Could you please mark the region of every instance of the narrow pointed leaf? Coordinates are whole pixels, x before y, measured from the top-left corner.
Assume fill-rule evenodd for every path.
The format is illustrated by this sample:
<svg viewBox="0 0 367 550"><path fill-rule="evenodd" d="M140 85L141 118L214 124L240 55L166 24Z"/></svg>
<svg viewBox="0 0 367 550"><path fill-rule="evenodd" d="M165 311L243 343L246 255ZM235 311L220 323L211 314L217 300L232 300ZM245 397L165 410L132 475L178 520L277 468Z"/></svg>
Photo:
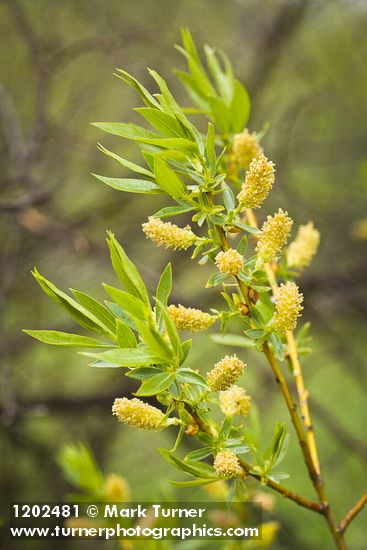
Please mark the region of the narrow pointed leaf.
<svg viewBox="0 0 367 550"><path fill-rule="evenodd" d="M116 331L116 322L115 318L111 312L102 304L92 297L85 293L74 289L70 289L80 304L97 317L114 335Z"/></svg>
<svg viewBox="0 0 367 550"><path fill-rule="evenodd" d="M117 319L117 329L116 334L118 343L121 348L135 348L137 345L136 337L130 327L123 322Z"/></svg>
<svg viewBox="0 0 367 550"><path fill-rule="evenodd" d="M104 325L99 319L76 301L60 290L51 282L44 277L35 269L32 273L35 278L43 290L48 295L63 307L69 314L73 318L82 326L91 330L105 334L110 334Z"/></svg>
<svg viewBox="0 0 367 550"><path fill-rule="evenodd" d="M155 157L154 166L154 171L157 182L160 188L164 190L168 194L174 198L178 199L183 198L187 195L187 191L185 186L173 170L170 169L165 161L159 157Z"/></svg>
<svg viewBox="0 0 367 550"><path fill-rule="evenodd" d="M149 297L143 280L138 270L132 261L128 257L123 248L114 237L113 233L108 232L108 238L107 240L110 251L112 264L115 271L120 280L125 287L127 291L147 304L149 304Z"/></svg>
<svg viewBox="0 0 367 550"><path fill-rule="evenodd" d="M169 451L165 449L159 449L160 452L165 459L177 468L195 477L217 479L218 477L213 467L211 467L202 463L194 462L186 462L180 459L174 455Z"/></svg>
<svg viewBox="0 0 367 550"><path fill-rule="evenodd" d="M116 154L112 152L100 144L98 144L98 149L105 154L115 160L120 164L125 167L139 174L146 176L150 178L154 178L154 174L148 170L128 160L123 158Z"/></svg>
<svg viewBox="0 0 367 550"><path fill-rule="evenodd" d="M147 321L151 320L151 312L147 305L134 296L129 293L105 284L102 285L106 291L113 299L133 320L135 322L136 318L142 321Z"/></svg>
<svg viewBox="0 0 367 550"><path fill-rule="evenodd" d="M157 303L156 304L156 319L159 330L163 330L164 326L162 311L162 307L166 307L168 302L169 297L172 289L172 268L169 262L162 274L158 283L156 294Z"/></svg>
<svg viewBox="0 0 367 550"><path fill-rule="evenodd" d="M172 350L164 339L161 334L152 327L147 325L147 324L136 319L135 322L139 332L145 344L149 349L153 353L160 357L166 361L172 360L173 356Z"/></svg>
<svg viewBox="0 0 367 550"><path fill-rule="evenodd" d="M91 174L95 177L107 185L111 187L120 191L127 192L145 194L159 194L163 193L159 186L153 182L148 180L125 178L113 178L99 175L95 174Z"/></svg>
<svg viewBox="0 0 367 550"><path fill-rule="evenodd" d="M177 372L177 379L182 383L188 383L197 385L202 387L208 390L208 386L205 379L199 374L194 371L190 369L179 369Z"/></svg>
<svg viewBox="0 0 367 550"><path fill-rule="evenodd" d="M110 348L112 344L100 342L89 337L51 330L25 330L23 332L40 341L47 344L59 346L71 347L106 348Z"/></svg>
<svg viewBox="0 0 367 550"><path fill-rule="evenodd" d="M114 349L98 354L82 353L97 360L106 361L119 366L129 367L159 364L163 361L160 358L141 348L126 348L122 349Z"/></svg>
<svg viewBox="0 0 367 550"><path fill-rule="evenodd" d="M216 481L216 479L209 479L201 478L190 481L174 481L170 480L169 482L172 486L180 488L189 488L198 486L205 485L212 483Z"/></svg>
<svg viewBox="0 0 367 550"><path fill-rule="evenodd" d="M160 373L150 378L143 382L143 383L135 394L135 395L140 396L148 396L155 395L165 390L171 385L175 378L175 373Z"/></svg>

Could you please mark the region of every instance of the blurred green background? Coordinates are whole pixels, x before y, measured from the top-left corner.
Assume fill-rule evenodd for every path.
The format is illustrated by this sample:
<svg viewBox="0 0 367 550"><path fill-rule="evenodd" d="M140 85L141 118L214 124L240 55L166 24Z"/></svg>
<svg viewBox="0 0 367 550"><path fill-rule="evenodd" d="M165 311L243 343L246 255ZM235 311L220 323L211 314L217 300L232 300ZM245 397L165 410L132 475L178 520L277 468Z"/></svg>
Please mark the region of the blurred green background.
<svg viewBox="0 0 367 550"><path fill-rule="evenodd" d="M9 0L0 3L0 123L0 191L1 425L0 522L6 518L9 500L61 500L69 489L54 459L62 445L80 440L88 442L103 470L123 474L131 485L134 499L191 499L187 492L173 494L166 480L181 478L157 453L157 447L173 445L173 430L156 435L120 427L110 413L113 398L127 394L135 387L117 371L91 370L74 351L43 346L20 332L22 328L49 328L72 331L76 328L64 312L46 298L29 274L34 265L62 289L76 288L103 298L100 282L114 282L105 243L105 229L112 229L139 267L152 292L167 260L172 259L175 279L173 301L208 309L217 299L215 290L202 290L209 272L189 260L189 255L158 250L144 238L140 224L164 204L159 196L138 197L106 188L89 173L116 176L123 173L95 148L98 141L125 157L138 160L137 150L125 141L104 135L88 123L92 121L135 121L131 108L140 105L136 94L112 75L115 67L123 67L151 89L146 67L156 68L169 82L181 103L190 104L171 68L184 65L172 44L180 42L179 28L189 26L197 42L223 48L233 61L237 76L248 88L252 98L251 130L260 130L265 122L271 124L263 142L266 152L277 165L277 185L260 215L264 216L280 206L289 210L297 225L313 219L323 236L318 258L304 274L300 284L306 296L304 318L313 321L314 353L305 360L305 371L327 484L339 518L355 503L366 484L367 444L365 434L367 271L366 239L367 141L367 2L363 0L304 1L286 0L153 0L63 0ZM333 548L323 521L317 516L279 498L273 516L282 525L273 549L304 550ZM261 356L237 350L249 365L243 382L257 405L265 444L269 440L275 419L289 420L273 379ZM289 487L312 497L312 490L290 425L291 445L283 466L290 474ZM206 370L226 352L201 336L194 341L192 366ZM347 537L351 550L364 550L366 516L363 512L349 529ZM18 548L60 548L49 541L14 545ZM67 547L80 548L76 541Z"/></svg>

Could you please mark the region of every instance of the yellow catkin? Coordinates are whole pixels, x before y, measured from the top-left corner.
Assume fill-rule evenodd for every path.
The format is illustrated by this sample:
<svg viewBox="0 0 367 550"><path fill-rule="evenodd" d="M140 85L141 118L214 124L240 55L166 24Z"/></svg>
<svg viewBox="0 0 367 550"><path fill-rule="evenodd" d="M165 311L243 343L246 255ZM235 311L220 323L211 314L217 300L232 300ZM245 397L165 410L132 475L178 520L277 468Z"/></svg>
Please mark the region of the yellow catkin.
<svg viewBox="0 0 367 550"><path fill-rule="evenodd" d="M269 521L263 523L261 527L262 535L262 539L256 543L258 548L264 548L269 549L275 540L278 532L280 529L280 524L275 521Z"/></svg>
<svg viewBox="0 0 367 550"><path fill-rule="evenodd" d="M231 478L237 477L240 473L241 469L238 457L232 451L226 450L222 450L217 453L215 457L214 464L214 468L217 473L220 477Z"/></svg>
<svg viewBox="0 0 367 550"><path fill-rule="evenodd" d="M320 232L316 229L311 221L306 224L299 227L295 240L289 245L287 253L287 262L289 267L299 268L303 268L308 266L317 252L320 241Z"/></svg>
<svg viewBox="0 0 367 550"><path fill-rule="evenodd" d="M219 397L219 401L220 407L223 413L227 416L231 416L240 415L247 416L248 412L250 408L251 397L247 395L245 389L242 388L236 385L234 385L226 390L220 392Z"/></svg>
<svg viewBox="0 0 367 550"><path fill-rule="evenodd" d="M246 365L235 355L231 356L226 355L223 359L216 363L213 369L207 374L207 381L209 386L212 391L226 390L232 386L240 377L243 373Z"/></svg>
<svg viewBox="0 0 367 550"><path fill-rule="evenodd" d="M131 497L131 493L130 488L126 480L122 476L115 474L109 474L105 481L105 485L104 490L106 501L111 502L128 502Z"/></svg>
<svg viewBox="0 0 367 550"><path fill-rule="evenodd" d="M287 212L283 212L280 208L273 216L268 216L262 227L256 248L256 250L260 263L266 263L274 261L278 258L284 245L285 245L289 236L293 223Z"/></svg>
<svg viewBox="0 0 367 550"><path fill-rule="evenodd" d="M262 154L263 150L258 141L257 135L255 132L251 134L247 128L241 133L234 135L233 150L237 163L246 170L249 166L252 159L257 158Z"/></svg>
<svg viewBox="0 0 367 550"><path fill-rule="evenodd" d="M165 419L163 413L158 409L136 398L131 399L125 398L116 398L112 408L112 414L117 416L119 422L132 427L158 431L173 423L173 419Z"/></svg>
<svg viewBox="0 0 367 550"><path fill-rule="evenodd" d="M185 307L180 304L178 306L174 305L169 305L168 310L170 315L177 328L181 330L194 332L205 331L215 322L215 318L209 314L195 308Z"/></svg>
<svg viewBox="0 0 367 550"><path fill-rule="evenodd" d="M266 156L262 154L258 159L254 158L251 162L248 170L246 174L245 182L241 190L237 196L238 202L246 208L259 208L267 197L275 181L275 172L274 163L268 160Z"/></svg>
<svg viewBox="0 0 367 550"><path fill-rule="evenodd" d="M300 316L303 309L301 304L303 301L303 294L299 292L298 286L293 282L288 282L285 284L281 284L276 293L275 314L274 313L273 324L275 329L279 332L291 331L295 330L297 324L297 320Z"/></svg>
<svg viewBox="0 0 367 550"><path fill-rule="evenodd" d="M230 276L235 276L239 274L243 268L243 257L237 250L229 248L228 250L219 252L216 256L215 262L220 272L224 273Z"/></svg>
<svg viewBox="0 0 367 550"><path fill-rule="evenodd" d="M157 246L161 246L168 248L183 250L187 249L195 243L197 237L191 230L190 226L188 226L181 228L170 222L163 222L161 219L153 217L149 217L146 223L142 224L143 230L147 237L153 241Z"/></svg>
<svg viewBox="0 0 367 550"><path fill-rule="evenodd" d="M212 483L205 485L202 486L202 489L215 499L219 499L215 501L220 501L225 500L228 494L228 486L226 482L222 480L219 480Z"/></svg>

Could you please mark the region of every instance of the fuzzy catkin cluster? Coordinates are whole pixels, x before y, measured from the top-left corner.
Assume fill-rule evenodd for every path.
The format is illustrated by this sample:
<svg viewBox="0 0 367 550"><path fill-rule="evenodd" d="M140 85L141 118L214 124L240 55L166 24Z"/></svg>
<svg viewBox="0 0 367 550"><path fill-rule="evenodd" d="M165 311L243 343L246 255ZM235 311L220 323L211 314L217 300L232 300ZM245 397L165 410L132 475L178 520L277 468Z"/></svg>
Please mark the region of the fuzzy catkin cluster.
<svg viewBox="0 0 367 550"><path fill-rule="evenodd" d="M162 246L166 248L171 248L175 250L186 250L195 243L197 236L192 231L190 226L188 226L181 228L170 222L163 222L160 218L150 217L146 223L142 224L143 230L147 237L153 241L158 246Z"/></svg>
<svg viewBox="0 0 367 550"><path fill-rule="evenodd" d="M116 474L110 474L106 479L105 483L104 492L107 502L128 502L131 497L131 493L130 488L128 484L125 479L120 476Z"/></svg>
<svg viewBox="0 0 367 550"><path fill-rule="evenodd" d="M241 190L237 196L238 202L246 208L259 208L267 197L275 181L275 172L274 163L268 160L268 158L262 153L259 158L254 158L251 162L248 170L246 174L245 182L243 185Z"/></svg>
<svg viewBox="0 0 367 550"><path fill-rule="evenodd" d="M240 377L244 371L245 365L236 355L230 356L226 355L223 359L216 363L213 369L207 374L207 383L212 391L226 390L232 386Z"/></svg>
<svg viewBox="0 0 367 550"><path fill-rule="evenodd" d="M239 274L243 268L243 257L237 250L229 248L228 250L219 252L216 256L215 261L219 271L230 276L235 276Z"/></svg>
<svg viewBox="0 0 367 550"><path fill-rule="evenodd" d="M214 468L216 472L220 477L231 478L237 477L241 471L240 463L238 458L234 452L227 450L222 450L217 453L215 457L214 464Z"/></svg>
<svg viewBox="0 0 367 550"><path fill-rule="evenodd" d="M299 227L295 240L289 245L287 253L287 262L289 267L300 268L300 269L309 266L317 251L320 241L320 232L316 229L311 221L306 224Z"/></svg>
<svg viewBox="0 0 367 550"><path fill-rule="evenodd" d="M297 320L303 309L302 305L303 298L303 294L299 292L298 286L293 282L288 282L285 284L281 284L276 293L275 314L274 313L273 324L276 331L283 332L296 330Z"/></svg>
<svg viewBox="0 0 367 550"><path fill-rule="evenodd" d="M188 308L180 305L171 305L168 307L168 311L177 328L181 330L194 332L205 331L215 322L215 318L209 314L195 308Z"/></svg>
<svg viewBox="0 0 367 550"><path fill-rule="evenodd" d="M247 416L248 412L250 408L251 397L247 395L245 389L242 388L236 385L232 385L229 389L220 392L219 397L219 401L220 407L223 413L227 416L231 417L236 415L240 415Z"/></svg>
<svg viewBox="0 0 367 550"><path fill-rule="evenodd" d="M262 227L256 248L257 255L261 263L268 263L276 260L279 256L283 247L286 243L290 233L293 223L287 212L283 212L280 208L273 216L268 216Z"/></svg>
<svg viewBox="0 0 367 550"><path fill-rule="evenodd" d="M126 425L137 428L141 428L149 430L153 430L157 431L166 427L170 423L168 420L164 421L164 414L158 409L136 398L131 399L125 398L116 398L112 408L112 414L117 416L118 421Z"/></svg>
<svg viewBox="0 0 367 550"><path fill-rule="evenodd" d="M257 158L262 154L263 150L259 144L257 136L255 132L251 133L246 129L241 133L234 135L233 150L234 154L237 162L242 168L247 169L252 159Z"/></svg>

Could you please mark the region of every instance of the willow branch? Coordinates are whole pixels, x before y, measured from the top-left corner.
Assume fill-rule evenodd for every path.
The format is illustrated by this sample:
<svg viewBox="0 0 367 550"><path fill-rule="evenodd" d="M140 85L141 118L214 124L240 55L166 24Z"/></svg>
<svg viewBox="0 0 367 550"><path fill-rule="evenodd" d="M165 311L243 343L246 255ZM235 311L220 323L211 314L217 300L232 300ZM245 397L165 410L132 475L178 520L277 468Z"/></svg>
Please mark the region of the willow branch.
<svg viewBox="0 0 367 550"><path fill-rule="evenodd" d="M327 499L323 489L323 482L319 474L314 465L311 453L305 435L302 423L297 412L297 406L292 397L285 378L274 356L267 343L265 342L263 350L273 371L275 378L279 385L291 417L304 458L309 475L320 499L324 506L327 506ZM219 233L221 238L222 246L225 251L228 247L228 243L226 237L222 228L219 228ZM237 283L242 293L246 299L248 294L246 285L236 277Z"/></svg>
<svg viewBox="0 0 367 550"><path fill-rule="evenodd" d="M310 411L308 400L308 392L305 386L302 369L298 356L297 348L293 332L287 330L286 337L288 346L289 356L292 365L292 369L297 391L300 408L301 416L306 433L306 437L314 468L319 475L320 473L320 464L318 454L316 441ZM270 264L265 264L265 268L272 290L274 296L278 287L277 279ZM257 228L257 221L252 209L246 209L246 213L247 219L250 225Z"/></svg>
<svg viewBox="0 0 367 550"><path fill-rule="evenodd" d="M321 514L325 513L324 512L322 504L310 500L290 490L286 487L267 478L266 479L266 485L270 488L284 497L295 502L298 505ZM185 404L186 409L191 415L199 426L200 430L212 436L213 434L211 428L196 414L194 410L189 404ZM252 466L242 458L239 458L240 463L245 475L253 478L262 483L263 483L264 479L261 475L252 471Z"/></svg>
<svg viewBox="0 0 367 550"><path fill-rule="evenodd" d="M264 343L263 350L265 355L271 367L287 406L299 442L310 477L322 502L326 505L327 499L320 489L322 482L320 477L314 466L309 448L305 436L305 434L302 423L297 412L297 406L292 397L285 378L267 342Z"/></svg>
<svg viewBox="0 0 367 550"><path fill-rule="evenodd" d="M365 505L367 502L367 493L366 491L363 495L357 502L350 510L342 520L338 527L338 531L343 534L349 525L362 510Z"/></svg>
<svg viewBox="0 0 367 550"><path fill-rule="evenodd" d="M306 436L310 450L314 466L317 472L320 473L320 465L317 448L308 400L308 391L305 386L301 365L298 356L297 348L293 332L287 331L286 336L290 360L292 364L294 377L298 395L302 420L306 431Z"/></svg>
<svg viewBox="0 0 367 550"><path fill-rule="evenodd" d="M308 472L314 488L319 498L321 511L327 522L336 546L340 550L346 550L346 545L343 539L343 533L339 532L337 524L331 510L325 490L323 478L315 467L309 445L305 435L303 424L297 412L297 406L292 397L286 380L267 342L264 343L263 350L273 371L280 388L290 414L291 420L294 426ZM246 299L248 294L246 285L240 280L236 278L239 288ZM228 243L223 229L219 228L220 235L223 249L228 248ZM252 220L256 221L251 210ZM274 283L274 276L272 280Z"/></svg>

